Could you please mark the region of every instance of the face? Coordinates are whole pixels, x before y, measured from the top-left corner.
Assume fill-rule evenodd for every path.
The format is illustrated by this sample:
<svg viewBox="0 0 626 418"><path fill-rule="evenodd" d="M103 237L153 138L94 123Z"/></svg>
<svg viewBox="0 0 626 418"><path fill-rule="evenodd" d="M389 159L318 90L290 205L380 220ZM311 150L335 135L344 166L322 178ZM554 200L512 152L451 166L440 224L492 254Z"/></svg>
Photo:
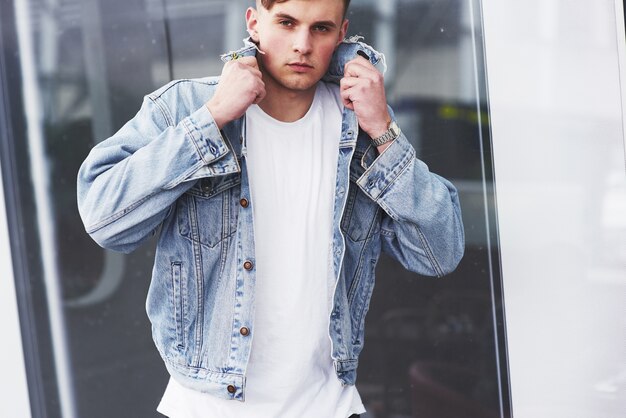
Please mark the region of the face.
<svg viewBox="0 0 626 418"><path fill-rule="evenodd" d="M281 3L276 2L268 11L257 1L257 9L248 8L246 16L248 29L253 39L265 54L257 54L267 91L279 92L313 92L316 84L327 71L333 52L346 35L348 21L344 19L344 0L289 0Z"/></svg>

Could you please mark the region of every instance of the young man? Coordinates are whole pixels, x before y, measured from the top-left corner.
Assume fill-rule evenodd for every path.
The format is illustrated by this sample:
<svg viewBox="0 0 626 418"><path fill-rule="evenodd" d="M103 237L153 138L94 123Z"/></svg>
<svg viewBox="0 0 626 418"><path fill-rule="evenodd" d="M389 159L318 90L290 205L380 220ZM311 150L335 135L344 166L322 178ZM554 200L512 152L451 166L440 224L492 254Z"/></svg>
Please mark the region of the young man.
<svg viewBox="0 0 626 418"><path fill-rule="evenodd" d="M428 171L398 127L386 103L383 75L377 69L384 66L383 56L358 40L343 41L348 25L345 15L349 0L260 0L245 13L250 38L242 49L228 55L221 77L175 81L147 96L138 114L112 137L93 148L77 176L79 208L88 232L101 246L128 253L159 229L159 238L147 306L155 343L172 377L158 411L173 418L278 417L323 417L344 418L365 412L355 385L358 356L363 346L364 320L373 288L375 264L383 250L409 270L438 277L453 270L463 255L464 237L456 189L446 180Z"/></svg>

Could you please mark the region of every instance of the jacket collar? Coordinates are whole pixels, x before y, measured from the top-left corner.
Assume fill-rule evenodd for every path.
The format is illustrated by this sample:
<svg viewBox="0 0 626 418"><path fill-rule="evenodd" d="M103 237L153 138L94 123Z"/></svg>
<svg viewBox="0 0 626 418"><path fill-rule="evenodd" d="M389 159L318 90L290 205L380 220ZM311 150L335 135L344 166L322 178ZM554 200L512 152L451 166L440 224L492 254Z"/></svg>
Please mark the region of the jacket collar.
<svg viewBox="0 0 626 418"><path fill-rule="evenodd" d="M386 64L384 55L362 41L363 37L357 35L344 39L338 46L333 55L327 72L321 80L338 84L344 74L344 67L346 63L360 55L368 58L373 65L383 74L386 70ZM256 44L249 37L243 40L244 46L237 50L228 52L221 55L221 60L225 62L245 56L255 56L259 50Z"/></svg>
<svg viewBox="0 0 626 418"><path fill-rule="evenodd" d="M328 70L321 80L338 84L343 77L345 64L359 55L366 57L383 75L386 70L385 56L367 44L361 41L362 36L353 36L343 40L334 52ZM342 131L340 141L340 146L355 147L358 130L358 123L355 113L345 107L342 119ZM226 126L224 131L236 155L241 159L243 137L242 130L244 124L243 117ZM245 56L255 56L260 49L249 37L243 40L244 46L237 50L222 54L220 58L224 63Z"/></svg>

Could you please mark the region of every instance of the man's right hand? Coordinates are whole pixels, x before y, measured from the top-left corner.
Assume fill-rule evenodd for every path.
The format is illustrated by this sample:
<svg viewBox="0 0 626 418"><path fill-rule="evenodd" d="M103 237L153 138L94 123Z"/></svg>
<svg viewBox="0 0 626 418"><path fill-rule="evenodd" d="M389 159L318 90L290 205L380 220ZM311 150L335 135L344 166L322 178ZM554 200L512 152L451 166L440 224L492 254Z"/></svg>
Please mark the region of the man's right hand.
<svg viewBox="0 0 626 418"><path fill-rule="evenodd" d="M244 114L250 105L260 103L265 95L265 86L255 57L242 57L235 60L231 60L224 65L218 86L213 97L205 104L211 113L219 129L229 122L239 118Z"/></svg>

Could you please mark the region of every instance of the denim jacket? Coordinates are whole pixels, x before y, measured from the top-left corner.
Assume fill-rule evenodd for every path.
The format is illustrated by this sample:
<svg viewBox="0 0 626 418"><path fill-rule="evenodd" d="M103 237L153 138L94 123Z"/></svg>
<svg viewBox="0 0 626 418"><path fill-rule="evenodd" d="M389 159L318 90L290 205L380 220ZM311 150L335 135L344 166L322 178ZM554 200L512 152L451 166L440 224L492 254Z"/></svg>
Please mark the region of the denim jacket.
<svg viewBox="0 0 626 418"><path fill-rule="evenodd" d="M78 207L87 232L102 247L127 253L158 232L158 241L146 308L152 324L153 338L170 374L186 387L228 399L244 400L247 364L254 335L255 259L252 207L246 164L246 151L242 133L243 119L235 120L219 130L205 104L214 92L219 77L174 81L145 97L140 112L114 135L93 148L78 173ZM380 155L359 127L355 112L344 108L337 166L333 218L331 267L336 280L333 306L329 320L332 359L341 384L354 384L359 354L364 343L364 320L374 285L374 270L382 250L408 269L423 275L442 276L454 270L464 253L464 235L457 192L451 183L428 170L403 133ZM378 69L385 65L383 56L356 38L341 43L323 80L338 83L342 76L344 64L363 50ZM247 42L243 49L224 55L225 60L256 53L255 45Z"/></svg>

